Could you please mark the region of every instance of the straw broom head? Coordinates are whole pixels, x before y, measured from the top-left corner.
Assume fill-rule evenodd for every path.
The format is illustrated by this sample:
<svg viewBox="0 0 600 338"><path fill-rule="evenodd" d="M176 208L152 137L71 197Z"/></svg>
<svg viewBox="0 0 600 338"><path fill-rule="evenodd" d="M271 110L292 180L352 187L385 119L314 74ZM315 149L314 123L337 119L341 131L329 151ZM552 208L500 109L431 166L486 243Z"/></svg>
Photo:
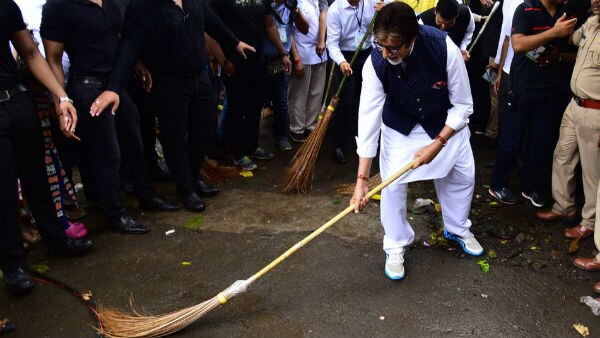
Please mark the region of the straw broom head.
<svg viewBox="0 0 600 338"><path fill-rule="evenodd" d="M335 188L337 193L338 194L344 196L352 196L354 192L355 187L356 183L343 183L345 184L340 184ZM368 184L369 190L371 190L382 182L381 177L379 173L378 173L370 178L369 177Z"/></svg>
<svg viewBox="0 0 600 338"><path fill-rule="evenodd" d="M325 111L320 114L318 123L314 130L310 134L306 142L304 142L293 158L286 170L286 180L284 187L284 192L297 192L300 194L306 194L311 188L316 163L321 146L334 110L338 103L338 98L334 97Z"/></svg>
<svg viewBox="0 0 600 338"><path fill-rule="evenodd" d="M110 338L120 338L163 337L174 333L188 326L212 310L227 302L230 299L244 292L250 284L247 280L238 280L226 289L207 301L181 310L175 311L161 315L148 315L142 314L135 309L132 298L130 298L130 302L131 314L100 306L96 312L101 324L101 328L97 328L98 333Z"/></svg>
<svg viewBox="0 0 600 338"><path fill-rule="evenodd" d="M200 177L204 180L220 185L230 179L238 176L240 171L238 168L234 167L221 165L215 160L206 158L200 171Z"/></svg>

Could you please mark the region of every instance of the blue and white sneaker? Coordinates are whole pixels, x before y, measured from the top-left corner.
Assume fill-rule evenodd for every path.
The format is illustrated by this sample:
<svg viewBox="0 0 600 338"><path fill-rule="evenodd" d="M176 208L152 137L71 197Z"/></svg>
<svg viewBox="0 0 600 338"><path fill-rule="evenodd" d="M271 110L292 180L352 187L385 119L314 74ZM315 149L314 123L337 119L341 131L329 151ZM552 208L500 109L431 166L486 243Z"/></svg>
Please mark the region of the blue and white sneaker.
<svg viewBox="0 0 600 338"><path fill-rule="evenodd" d="M387 277L392 280L400 280L404 279L405 275L404 262L403 256L404 250L401 251L403 252L391 254L386 254L386 259L384 271Z"/></svg>
<svg viewBox="0 0 600 338"><path fill-rule="evenodd" d="M460 244L463 250L468 254L474 256L481 256L484 251L482 247L476 239L472 232L469 237L464 238L450 233L446 230L444 230L444 235L447 239L455 241Z"/></svg>

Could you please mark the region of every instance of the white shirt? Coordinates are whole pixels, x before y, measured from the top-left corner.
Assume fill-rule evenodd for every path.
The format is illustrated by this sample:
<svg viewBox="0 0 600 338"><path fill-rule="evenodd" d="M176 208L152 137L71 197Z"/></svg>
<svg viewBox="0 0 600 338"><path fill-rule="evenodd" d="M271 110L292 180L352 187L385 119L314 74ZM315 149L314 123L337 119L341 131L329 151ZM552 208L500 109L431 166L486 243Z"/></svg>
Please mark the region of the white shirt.
<svg viewBox="0 0 600 338"><path fill-rule="evenodd" d="M309 31L307 35L300 32L294 24L293 32L297 50L304 65L315 65L327 61L327 52L323 53L322 57L319 57L316 52L316 47L318 42L319 30L319 19L320 15L319 2L318 0L300 0L298 4L298 8L309 23Z"/></svg>
<svg viewBox="0 0 600 338"><path fill-rule="evenodd" d="M346 0L335 0L329 8L327 18L327 39L326 44L330 56L338 65L346 61L341 51L355 51L361 39L366 31L375 12L374 7L378 0L359 0L358 6L355 8ZM372 35L367 38L363 45L363 49L369 48L372 44ZM395 0L385 0L385 3L389 3Z"/></svg>
<svg viewBox="0 0 600 338"><path fill-rule="evenodd" d="M359 111L357 146L357 153L360 157L371 158L375 157L377 152L379 134L382 127L382 118L383 108L387 95L375 71L370 56L365 63L362 74L363 80ZM468 118L473 112L473 106L468 76L461 52L448 36L446 37L447 53L447 67L449 99L452 106L448 111L445 124L457 131L465 127L468 122Z"/></svg>
<svg viewBox="0 0 600 338"><path fill-rule="evenodd" d="M470 20L464 36L459 46L460 50L467 50L468 45L469 45L472 40L473 34L475 30L475 24L474 17L470 9L471 8L466 7L469 9L470 16Z"/></svg>
<svg viewBox="0 0 600 338"><path fill-rule="evenodd" d="M512 26L513 17L517 7L524 1L522 0L505 0L502 7L503 21L502 23L500 37L498 45L496 57L494 62L498 64L500 63L502 48L505 37L509 38L507 54L505 60L504 65L502 70L506 73L510 75L510 69L514 53L511 42Z"/></svg>

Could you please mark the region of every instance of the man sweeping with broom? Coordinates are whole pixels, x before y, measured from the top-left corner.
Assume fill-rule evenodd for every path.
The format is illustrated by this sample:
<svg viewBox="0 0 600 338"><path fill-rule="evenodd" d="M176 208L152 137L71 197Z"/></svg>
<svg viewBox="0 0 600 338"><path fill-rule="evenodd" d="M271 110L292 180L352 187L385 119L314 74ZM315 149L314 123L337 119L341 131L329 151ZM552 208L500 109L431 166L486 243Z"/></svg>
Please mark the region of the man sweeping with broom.
<svg viewBox="0 0 600 338"><path fill-rule="evenodd" d="M385 273L390 279L399 280L405 277L403 253L414 240L414 232L407 221L406 212L407 183L430 179L434 180L437 195L442 207L445 237L458 242L466 253L477 257L483 253L483 249L470 231L471 222L468 218L474 187L474 160L469 140L468 117L473 111L467 72L459 49L446 34L434 28L418 24L414 11L405 3L397 2L383 7L375 20L373 32L377 48L373 50L363 69L363 88L360 101L357 146L359 164L356 187L350 203L355 205L355 212L359 212L367 203L368 180L372 159L377 154L378 138L381 132L380 169L382 180L386 179L407 162L413 161L413 168L422 167L417 170L413 170L382 190L381 209L381 221L385 231L383 247L386 254Z"/></svg>

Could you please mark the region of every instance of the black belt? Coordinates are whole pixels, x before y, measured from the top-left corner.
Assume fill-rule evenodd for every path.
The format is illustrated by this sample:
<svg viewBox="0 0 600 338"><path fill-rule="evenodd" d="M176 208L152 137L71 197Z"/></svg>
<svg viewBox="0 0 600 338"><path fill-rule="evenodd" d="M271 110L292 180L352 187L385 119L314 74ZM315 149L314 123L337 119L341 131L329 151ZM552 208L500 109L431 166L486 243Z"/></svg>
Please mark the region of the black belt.
<svg viewBox="0 0 600 338"><path fill-rule="evenodd" d="M69 77L69 83L71 83L75 85L85 85L104 86L108 83L105 77L95 76L76 76L74 75Z"/></svg>
<svg viewBox="0 0 600 338"><path fill-rule="evenodd" d="M27 89L23 84L19 84L11 88L3 90L0 90L0 103L9 101L14 97L18 95L27 91Z"/></svg>

